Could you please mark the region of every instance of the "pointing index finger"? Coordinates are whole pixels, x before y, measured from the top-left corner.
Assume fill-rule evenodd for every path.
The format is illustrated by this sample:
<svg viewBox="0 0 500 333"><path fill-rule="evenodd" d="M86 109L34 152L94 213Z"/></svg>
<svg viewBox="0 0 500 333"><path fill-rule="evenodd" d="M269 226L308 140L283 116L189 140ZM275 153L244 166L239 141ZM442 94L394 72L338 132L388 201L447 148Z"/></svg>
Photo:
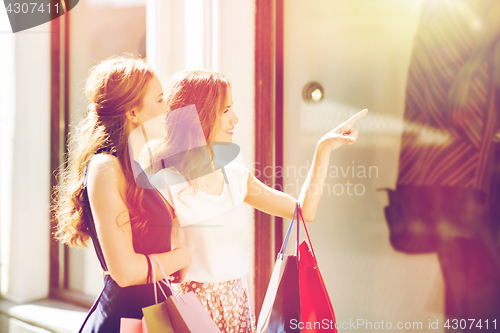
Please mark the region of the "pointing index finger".
<svg viewBox="0 0 500 333"><path fill-rule="evenodd" d="M344 126L346 126L350 128L354 123L365 115L367 114L368 110L366 109L363 110L354 115L348 120L344 123Z"/></svg>

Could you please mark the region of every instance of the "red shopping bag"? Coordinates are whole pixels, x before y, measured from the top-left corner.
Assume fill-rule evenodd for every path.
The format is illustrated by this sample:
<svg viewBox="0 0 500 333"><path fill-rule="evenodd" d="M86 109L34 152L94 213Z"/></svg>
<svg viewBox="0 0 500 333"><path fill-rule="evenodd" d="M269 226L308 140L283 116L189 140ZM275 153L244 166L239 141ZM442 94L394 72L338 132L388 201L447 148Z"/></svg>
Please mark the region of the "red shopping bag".
<svg viewBox="0 0 500 333"><path fill-rule="evenodd" d="M290 333L295 332L306 333L336 332L334 312L324 282L321 276L313 250L309 245L311 242L301 213L299 204L297 202L295 213L276 261L276 265L266 294L259 318L257 328L257 333ZM284 254L295 218L297 215L297 230L296 255L288 255ZM304 241L298 246L300 222L300 218L303 223L310 243Z"/></svg>
<svg viewBox="0 0 500 333"><path fill-rule="evenodd" d="M299 283L300 292L301 320L305 325L301 333L332 332L337 333L334 311L328 293L317 264L316 257L313 250L307 228L303 218L300 205L297 203L298 212L297 216L298 238L299 236L299 216L304 226L309 243L304 240L300 245L298 251ZM320 323L321 329L314 328L314 326L307 326L307 323Z"/></svg>

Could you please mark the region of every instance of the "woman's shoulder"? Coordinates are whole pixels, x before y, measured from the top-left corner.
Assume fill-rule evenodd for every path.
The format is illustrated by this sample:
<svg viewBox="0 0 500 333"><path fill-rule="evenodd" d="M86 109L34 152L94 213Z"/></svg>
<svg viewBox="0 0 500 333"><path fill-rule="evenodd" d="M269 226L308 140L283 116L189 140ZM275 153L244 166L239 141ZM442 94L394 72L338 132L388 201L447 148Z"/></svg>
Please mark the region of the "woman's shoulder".
<svg viewBox="0 0 500 333"><path fill-rule="evenodd" d="M111 154L95 154L91 159L89 163L89 170L96 173L109 172L116 172L121 171L120 163L117 157Z"/></svg>
<svg viewBox="0 0 500 333"><path fill-rule="evenodd" d="M249 171L249 169L241 163L235 160L234 160L228 164L224 167L224 169L231 172L237 176L238 177L248 177Z"/></svg>
<svg viewBox="0 0 500 333"><path fill-rule="evenodd" d="M121 166L118 158L113 155L109 154L97 154L91 158L88 168L88 182L89 186L96 186L104 189L110 186L119 184L124 178Z"/></svg>

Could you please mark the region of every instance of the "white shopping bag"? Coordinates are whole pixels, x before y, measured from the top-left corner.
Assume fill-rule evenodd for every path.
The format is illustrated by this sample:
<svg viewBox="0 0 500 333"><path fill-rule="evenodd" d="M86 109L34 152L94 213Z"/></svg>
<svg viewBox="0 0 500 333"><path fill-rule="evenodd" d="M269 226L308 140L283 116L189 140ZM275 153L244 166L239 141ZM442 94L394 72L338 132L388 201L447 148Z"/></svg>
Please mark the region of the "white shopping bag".
<svg viewBox="0 0 500 333"><path fill-rule="evenodd" d="M287 260L290 255L280 253L277 258L264 300L258 320L257 327L257 333L266 333L267 331L271 314L278 288L283 275Z"/></svg>

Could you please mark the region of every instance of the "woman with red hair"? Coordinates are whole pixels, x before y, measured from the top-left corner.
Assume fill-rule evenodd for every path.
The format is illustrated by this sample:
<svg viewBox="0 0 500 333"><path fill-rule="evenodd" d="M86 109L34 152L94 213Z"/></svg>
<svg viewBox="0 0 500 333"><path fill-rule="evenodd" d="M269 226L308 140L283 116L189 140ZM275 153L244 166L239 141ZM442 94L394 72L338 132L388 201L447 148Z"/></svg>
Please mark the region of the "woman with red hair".
<svg viewBox="0 0 500 333"><path fill-rule="evenodd" d="M84 246L91 239L104 273L103 290L95 302L79 332L96 332L111 333L120 331L120 318L142 318L142 308L155 304L153 288L153 282L163 279L160 272L154 277L147 255L154 253L161 263L167 274L173 274L177 281L181 281L191 260L191 254L187 248L177 248L171 251L171 237L172 219L161 198L155 190L143 185L148 179L136 179L133 174L140 174L138 167L129 154L129 136L132 131L149 120L168 111L160 82L151 69L143 60L124 57L107 59L91 69L86 85L86 94L89 100L88 113L72 136L67 166L61 177L62 184L56 196L55 213L58 223L57 235L65 244ZM160 301L165 300L159 292ZM139 187L138 181L144 182Z"/></svg>
<svg viewBox="0 0 500 333"><path fill-rule="evenodd" d="M174 219L172 242L175 246L186 246L192 251L192 262L180 289L182 293L194 292L223 333L238 332L252 332L255 328L251 313L247 291L240 280L248 274L250 265L251 240L251 224L245 213L244 202L266 213L291 219L298 200L290 196L267 186L254 177L245 166L233 160L240 148L232 144L233 131L239 120L234 111L231 86L227 78L220 73L200 70L179 72L173 77L166 100L171 111L167 113L166 122L167 135L165 140L158 140L149 146L153 157L150 181L162 194ZM345 144L353 144L359 135L352 125L365 114L364 110L325 135L318 143L310 171L306 179L299 198L306 221L312 221L316 213L327 171L331 151Z"/></svg>

